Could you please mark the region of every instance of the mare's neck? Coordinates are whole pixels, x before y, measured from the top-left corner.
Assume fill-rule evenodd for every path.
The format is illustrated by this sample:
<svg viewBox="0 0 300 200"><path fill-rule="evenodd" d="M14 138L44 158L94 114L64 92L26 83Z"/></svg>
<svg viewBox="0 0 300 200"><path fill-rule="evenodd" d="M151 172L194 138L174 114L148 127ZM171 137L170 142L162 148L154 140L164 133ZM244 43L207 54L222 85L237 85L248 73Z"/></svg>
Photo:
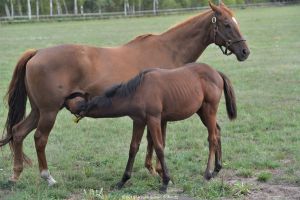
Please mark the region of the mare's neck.
<svg viewBox="0 0 300 200"><path fill-rule="evenodd" d="M165 43L167 47L172 53L176 59L176 61L182 64L190 63L191 62L195 62L198 58L203 52L209 44L213 43L213 28L211 19L213 16L213 11L207 11L196 16L176 26L161 34L162 39Z"/></svg>

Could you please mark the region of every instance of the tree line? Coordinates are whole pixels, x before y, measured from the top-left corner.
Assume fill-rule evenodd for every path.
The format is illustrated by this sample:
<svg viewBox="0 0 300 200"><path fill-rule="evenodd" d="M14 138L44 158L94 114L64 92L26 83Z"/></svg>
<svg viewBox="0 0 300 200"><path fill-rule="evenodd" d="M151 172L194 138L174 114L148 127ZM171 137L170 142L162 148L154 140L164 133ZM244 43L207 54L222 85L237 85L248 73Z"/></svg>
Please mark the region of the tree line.
<svg viewBox="0 0 300 200"><path fill-rule="evenodd" d="M32 15L36 16L41 15L50 15L77 14L90 13L113 12L117 12L124 11L126 15L126 13L134 12L144 10L153 10L173 8L182 8L202 6L209 4L207 0L0 0L0 16L5 16L9 17L29 15L28 16L30 19ZM227 4L235 4L250 3L270 1L275 1L273 0L222 0Z"/></svg>

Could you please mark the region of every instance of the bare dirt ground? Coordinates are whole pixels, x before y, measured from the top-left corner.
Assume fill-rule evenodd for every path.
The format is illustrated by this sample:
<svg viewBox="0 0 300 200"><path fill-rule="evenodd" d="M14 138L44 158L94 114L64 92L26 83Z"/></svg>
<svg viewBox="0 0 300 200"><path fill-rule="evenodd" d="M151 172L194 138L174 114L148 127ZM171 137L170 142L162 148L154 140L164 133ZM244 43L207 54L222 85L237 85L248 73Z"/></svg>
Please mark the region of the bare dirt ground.
<svg viewBox="0 0 300 200"><path fill-rule="evenodd" d="M226 179L225 182L230 185L233 185L239 183L247 184L249 187L249 193L243 196L242 199L253 200L300 200L300 187L295 185L291 185L287 183L276 183L276 184L271 181L269 182L261 182L256 179L258 178L247 178L235 176L234 172L227 170L226 169L223 175ZM274 177L275 177L282 172L275 170L271 171L270 171ZM223 200L227 199L229 198L223 198L225 199Z"/></svg>
<svg viewBox="0 0 300 200"><path fill-rule="evenodd" d="M223 179L224 183L228 184L232 186L238 184L242 184L246 185L249 189L246 194L230 198L220 198L223 200L237 199L250 200L300 200L300 187L298 186L287 184L282 183L276 184L271 182L261 182L256 179L258 178L246 178L237 176L234 171L230 170L223 170L218 178ZM198 198L193 198L182 195L183 191L180 189L170 187L167 194L163 195L153 191L139 198L143 200L149 199L150 200L154 199L175 200L194 200ZM273 176L279 175L280 171L276 171L272 171Z"/></svg>

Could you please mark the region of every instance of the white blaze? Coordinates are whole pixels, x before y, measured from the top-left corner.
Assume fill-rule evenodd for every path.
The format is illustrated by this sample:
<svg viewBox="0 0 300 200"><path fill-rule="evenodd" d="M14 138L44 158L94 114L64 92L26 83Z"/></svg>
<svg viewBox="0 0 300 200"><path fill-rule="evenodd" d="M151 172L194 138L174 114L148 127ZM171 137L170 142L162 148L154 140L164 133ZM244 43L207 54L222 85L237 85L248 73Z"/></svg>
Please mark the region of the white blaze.
<svg viewBox="0 0 300 200"><path fill-rule="evenodd" d="M238 25L238 24L237 20L233 17L232 16L232 20Z"/></svg>

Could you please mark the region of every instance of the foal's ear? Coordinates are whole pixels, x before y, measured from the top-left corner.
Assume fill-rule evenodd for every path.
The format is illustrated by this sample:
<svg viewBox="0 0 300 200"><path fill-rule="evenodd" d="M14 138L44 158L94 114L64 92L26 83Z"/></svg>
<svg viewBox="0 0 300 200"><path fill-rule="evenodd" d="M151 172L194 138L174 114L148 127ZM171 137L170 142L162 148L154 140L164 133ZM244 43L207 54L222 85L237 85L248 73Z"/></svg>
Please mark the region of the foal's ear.
<svg viewBox="0 0 300 200"><path fill-rule="evenodd" d="M211 8L215 13L215 14L220 15L221 15L222 12L220 7L217 6L210 1L209 0L209 5Z"/></svg>

